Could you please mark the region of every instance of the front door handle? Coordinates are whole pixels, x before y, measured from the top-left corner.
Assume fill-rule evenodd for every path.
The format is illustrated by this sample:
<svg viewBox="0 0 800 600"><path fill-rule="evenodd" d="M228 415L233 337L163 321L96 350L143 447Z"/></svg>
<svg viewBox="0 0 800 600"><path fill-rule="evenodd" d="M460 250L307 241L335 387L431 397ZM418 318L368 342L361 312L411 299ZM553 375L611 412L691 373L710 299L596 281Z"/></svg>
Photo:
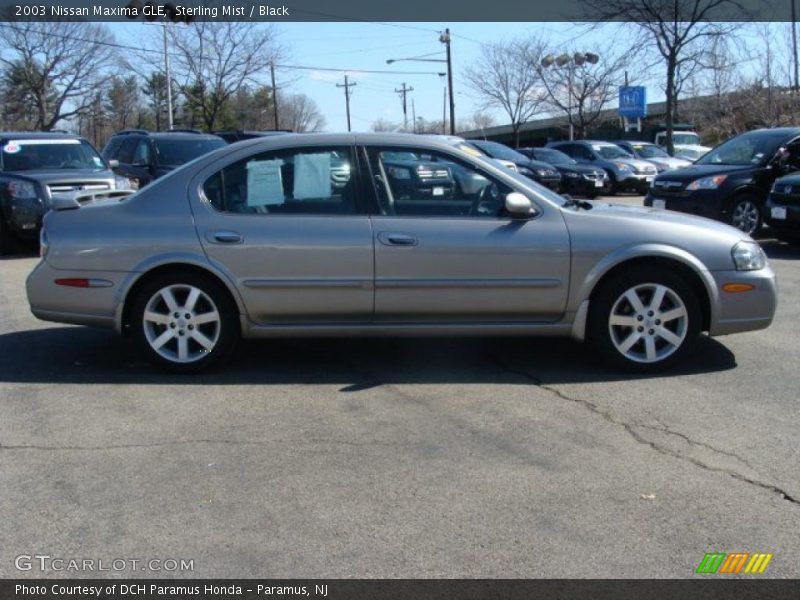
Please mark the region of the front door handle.
<svg viewBox="0 0 800 600"><path fill-rule="evenodd" d="M212 242L219 243L228 243L226 244L241 243L243 240L243 236L238 232L227 230L220 230L208 233L207 235L207 239Z"/></svg>
<svg viewBox="0 0 800 600"><path fill-rule="evenodd" d="M378 234L379 242L385 245L394 246L414 246L418 245L418 241L416 237L404 233L388 232L382 232Z"/></svg>

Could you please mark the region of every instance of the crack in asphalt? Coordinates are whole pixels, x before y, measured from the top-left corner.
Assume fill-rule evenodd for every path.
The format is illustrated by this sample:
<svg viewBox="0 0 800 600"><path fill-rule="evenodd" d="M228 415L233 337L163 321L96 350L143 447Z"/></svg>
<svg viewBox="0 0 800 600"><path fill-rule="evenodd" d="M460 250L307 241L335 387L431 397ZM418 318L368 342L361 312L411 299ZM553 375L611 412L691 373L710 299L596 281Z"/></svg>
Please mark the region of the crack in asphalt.
<svg viewBox="0 0 800 600"><path fill-rule="evenodd" d="M501 362L495 357L491 357L494 364L499 368L509 373L515 374L531 382L536 386L552 394L561 399L580 405L610 423L622 428L627 433L638 443L648 446L655 451L661 454L685 461L705 470L725 474L737 480L777 494L783 499L795 505L800 505L800 498L795 498L786 491L778 486L751 478L731 469L711 465L693 457L687 456L646 438L636 430L637 427L656 431L677 436L685 440L691 445L701 446L718 453L736 458L752 469L748 462L736 455L725 451L719 450L707 444L692 440L683 433L673 431L665 427L661 428L639 424L632 424L617 418L609 412L602 409L592 401L580 398L573 397L550 385L546 384L537 376L523 369L519 369Z"/></svg>
<svg viewBox="0 0 800 600"><path fill-rule="evenodd" d="M266 446L278 444L296 443L300 440L288 440L281 439L269 440L241 440L219 439L188 439L162 442L101 445L95 446L58 446L36 445L9 445L0 443L0 451L7 450L69 451L94 451L143 448L143 449L185 445L198 445L202 444L221 445ZM322 444L341 445L358 447L367 446L382 446L389 447L414 445L409 443L385 442L376 440L361 442L319 438L321 439L312 439L301 440L305 444Z"/></svg>

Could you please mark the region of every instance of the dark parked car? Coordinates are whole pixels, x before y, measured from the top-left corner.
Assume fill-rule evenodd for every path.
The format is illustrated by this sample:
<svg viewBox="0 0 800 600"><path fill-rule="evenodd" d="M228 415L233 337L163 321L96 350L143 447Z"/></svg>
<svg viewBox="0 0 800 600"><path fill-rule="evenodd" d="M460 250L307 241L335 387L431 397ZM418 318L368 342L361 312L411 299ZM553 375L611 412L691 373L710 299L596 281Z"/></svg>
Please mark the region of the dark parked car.
<svg viewBox="0 0 800 600"><path fill-rule="evenodd" d="M466 143L476 148L491 158L512 162L516 167L517 172L552 190L558 190L561 185L561 174L553 165L535 160L498 142L479 140L467 140Z"/></svg>
<svg viewBox="0 0 800 600"><path fill-rule="evenodd" d="M573 158L580 164L598 167L605 170L610 180L611 193L623 191L633 191L643 194L649 188L657 173L656 165L634 157L615 144L609 142L581 140L581 141L548 142L547 147L559 150Z"/></svg>
<svg viewBox="0 0 800 600"><path fill-rule="evenodd" d="M11 252L18 241L34 241L38 239L43 214L49 210L53 195L87 190L106 192L130 187L127 179L115 176L108 164L88 141L76 135L61 133L0 132L0 238L0 254Z"/></svg>
<svg viewBox="0 0 800 600"><path fill-rule="evenodd" d="M585 196L593 198L602 193L610 191L610 180L602 168L583 165L558 150L550 148L520 148L519 152L533 159L553 165L558 170L562 177L559 192Z"/></svg>
<svg viewBox="0 0 800 600"><path fill-rule="evenodd" d="M765 221L775 233L777 238L788 242L800 242L800 172L776 180L767 199L763 215Z"/></svg>
<svg viewBox="0 0 800 600"><path fill-rule="evenodd" d="M402 199L415 198L452 197L455 189L455 183L451 166L442 162L436 162L429 156L423 156L410 152L399 152L384 152L382 156L383 164L387 178L392 184L396 197Z"/></svg>
<svg viewBox="0 0 800 600"><path fill-rule="evenodd" d="M285 135L293 132L289 130L221 130L219 131L214 131L214 134L220 137L228 143L234 143L240 141L263 137L268 137L278 135Z"/></svg>
<svg viewBox="0 0 800 600"><path fill-rule="evenodd" d="M645 200L645 205L696 214L726 222L749 234L757 232L762 224L767 196L776 179L800 168L800 128L776 128L756 130L739 135L721 144L699 159L690 167L664 173L658 176Z"/></svg>
<svg viewBox="0 0 800 600"><path fill-rule="evenodd" d="M149 132L145 130L132 129L121 131L113 135L103 150L103 156L117 173L132 180L137 187L142 187L179 166L227 144L223 139L215 135L207 134L194 130L182 130L176 129L164 132Z"/></svg>

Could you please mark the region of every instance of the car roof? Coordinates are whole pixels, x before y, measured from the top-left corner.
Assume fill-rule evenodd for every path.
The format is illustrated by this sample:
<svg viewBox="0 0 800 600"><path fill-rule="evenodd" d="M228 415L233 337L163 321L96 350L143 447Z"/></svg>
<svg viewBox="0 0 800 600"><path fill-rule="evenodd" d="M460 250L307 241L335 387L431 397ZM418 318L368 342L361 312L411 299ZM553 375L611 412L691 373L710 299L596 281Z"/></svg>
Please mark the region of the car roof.
<svg viewBox="0 0 800 600"><path fill-rule="evenodd" d="M82 136L75 134L64 132L25 132L13 131L11 132L0 132L0 139L10 140L25 139L67 139L72 140L76 139L85 140Z"/></svg>
<svg viewBox="0 0 800 600"><path fill-rule="evenodd" d="M134 129L129 129L113 133L113 137L130 136L145 136L154 139L175 139L179 140L194 139L222 139L218 135L192 130L184 130L176 129L168 131L158 131L154 132L146 130Z"/></svg>

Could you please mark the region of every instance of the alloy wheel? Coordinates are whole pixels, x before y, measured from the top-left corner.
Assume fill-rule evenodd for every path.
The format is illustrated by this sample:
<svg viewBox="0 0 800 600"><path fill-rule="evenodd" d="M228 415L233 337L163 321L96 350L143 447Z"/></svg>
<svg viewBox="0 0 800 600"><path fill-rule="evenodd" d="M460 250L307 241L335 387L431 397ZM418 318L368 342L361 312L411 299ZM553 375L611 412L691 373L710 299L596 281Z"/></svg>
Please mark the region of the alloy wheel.
<svg viewBox="0 0 800 600"><path fill-rule="evenodd" d="M664 360L678 350L685 340L688 329L688 311L683 301L677 293L663 284L647 283L634 286L621 294L612 307L609 316L608 324L611 340L617 351L629 360L640 363L654 363Z"/></svg>
<svg viewBox="0 0 800 600"><path fill-rule="evenodd" d="M195 362L207 356L216 346L219 340L221 331L221 317L218 309L209 295L197 287L186 284L174 284L161 289L152 296L146 305L142 319L145 337L152 350L168 361L182 364Z"/></svg>
<svg viewBox="0 0 800 600"><path fill-rule="evenodd" d="M756 204L750 200L741 200L735 206L731 218L731 222L733 226L751 236L756 231L760 217L759 210Z"/></svg>

